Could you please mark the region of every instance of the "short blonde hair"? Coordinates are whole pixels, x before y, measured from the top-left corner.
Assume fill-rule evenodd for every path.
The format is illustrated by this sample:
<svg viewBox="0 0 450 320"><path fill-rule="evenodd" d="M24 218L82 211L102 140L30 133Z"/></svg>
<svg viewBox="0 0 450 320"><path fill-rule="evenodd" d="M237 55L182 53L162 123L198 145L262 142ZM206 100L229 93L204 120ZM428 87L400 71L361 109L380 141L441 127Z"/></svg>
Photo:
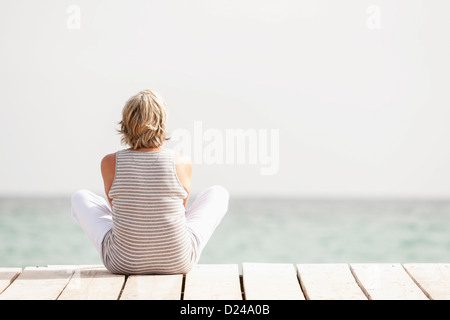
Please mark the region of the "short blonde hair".
<svg viewBox="0 0 450 320"><path fill-rule="evenodd" d="M167 116L167 106L164 100L159 94L152 90L146 89L129 98L122 111L122 119L118 124L122 127L117 131L122 135L121 142L128 145L133 149L144 148L159 147L163 145L164 141L169 140L165 127Z"/></svg>

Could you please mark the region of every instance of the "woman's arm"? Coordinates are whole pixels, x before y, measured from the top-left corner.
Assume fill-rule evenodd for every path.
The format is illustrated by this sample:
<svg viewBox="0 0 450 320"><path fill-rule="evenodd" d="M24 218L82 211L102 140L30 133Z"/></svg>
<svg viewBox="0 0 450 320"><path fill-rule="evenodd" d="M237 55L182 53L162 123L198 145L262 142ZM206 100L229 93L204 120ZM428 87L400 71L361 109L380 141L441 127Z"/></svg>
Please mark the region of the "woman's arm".
<svg viewBox="0 0 450 320"><path fill-rule="evenodd" d="M179 180L182 185L188 194L183 203L186 208L186 206L188 201L191 188L192 166L192 162L190 158L189 157L182 154L176 153L175 159L176 173Z"/></svg>
<svg viewBox="0 0 450 320"><path fill-rule="evenodd" d="M112 209L112 200L109 196L109 191L111 187L114 180L115 175L115 171L116 153L106 155L102 160L101 163L101 171L103 179L105 191L108 200Z"/></svg>

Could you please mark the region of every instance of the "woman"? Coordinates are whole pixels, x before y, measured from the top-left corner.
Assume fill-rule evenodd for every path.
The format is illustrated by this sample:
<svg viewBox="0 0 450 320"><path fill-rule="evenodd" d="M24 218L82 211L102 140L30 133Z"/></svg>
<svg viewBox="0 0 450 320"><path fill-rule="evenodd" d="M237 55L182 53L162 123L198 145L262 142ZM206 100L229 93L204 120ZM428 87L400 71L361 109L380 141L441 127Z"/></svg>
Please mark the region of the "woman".
<svg viewBox="0 0 450 320"><path fill-rule="evenodd" d="M120 132L122 136L122 142L127 144L130 148L106 155L101 162L101 169L105 190L109 205L104 198L86 190L81 190L72 195L72 217L80 225L94 245L107 269L112 273L125 274L169 274L186 273L198 262L201 252L217 226L228 209L229 194L225 188L216 185L205 190L198 195L190 207L186 209L191 187L192 163L184 156L164 147L164 142L168 139L165 127L167 115L167 106L161 96L150 90L144 90L133 96L127 101L123 109Z"/></svg>

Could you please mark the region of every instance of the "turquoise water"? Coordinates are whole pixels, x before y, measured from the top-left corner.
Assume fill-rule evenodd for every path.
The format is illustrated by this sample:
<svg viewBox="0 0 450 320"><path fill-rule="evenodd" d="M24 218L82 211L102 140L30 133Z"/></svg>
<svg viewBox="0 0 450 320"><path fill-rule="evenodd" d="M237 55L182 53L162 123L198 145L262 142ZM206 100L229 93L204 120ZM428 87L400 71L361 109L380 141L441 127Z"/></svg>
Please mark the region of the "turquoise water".
<svg viewBox="0 0 450 320"><path fill-rule="evenodd" d="M262 199L231 198L229 211L216 231L202 254L201 263L281 262L286 263L416 262L450 262L450 201L361 200ZM70 218L70 198L0 198L0 267L57 264L101 264L96 252L83 232Z"/></svg>

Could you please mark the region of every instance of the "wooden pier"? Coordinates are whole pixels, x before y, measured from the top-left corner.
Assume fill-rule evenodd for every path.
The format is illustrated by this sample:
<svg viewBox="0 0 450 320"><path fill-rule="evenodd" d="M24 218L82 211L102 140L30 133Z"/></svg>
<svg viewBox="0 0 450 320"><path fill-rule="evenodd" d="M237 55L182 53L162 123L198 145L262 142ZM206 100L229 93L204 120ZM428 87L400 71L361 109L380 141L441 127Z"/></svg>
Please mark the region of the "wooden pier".
<svg viewBox="0 0 450 320"><path fill-rule="evenodd" d="M237 264L198 264L190 273L175 275L134 275L128 276L111 274L101 265L51 265L44 267L0 268L0 300L118 300L287 300L450 300L450 264L440 263L418 263L402 264L398 263L310 264L256 263L242 263L242 275Z"/></svg>

